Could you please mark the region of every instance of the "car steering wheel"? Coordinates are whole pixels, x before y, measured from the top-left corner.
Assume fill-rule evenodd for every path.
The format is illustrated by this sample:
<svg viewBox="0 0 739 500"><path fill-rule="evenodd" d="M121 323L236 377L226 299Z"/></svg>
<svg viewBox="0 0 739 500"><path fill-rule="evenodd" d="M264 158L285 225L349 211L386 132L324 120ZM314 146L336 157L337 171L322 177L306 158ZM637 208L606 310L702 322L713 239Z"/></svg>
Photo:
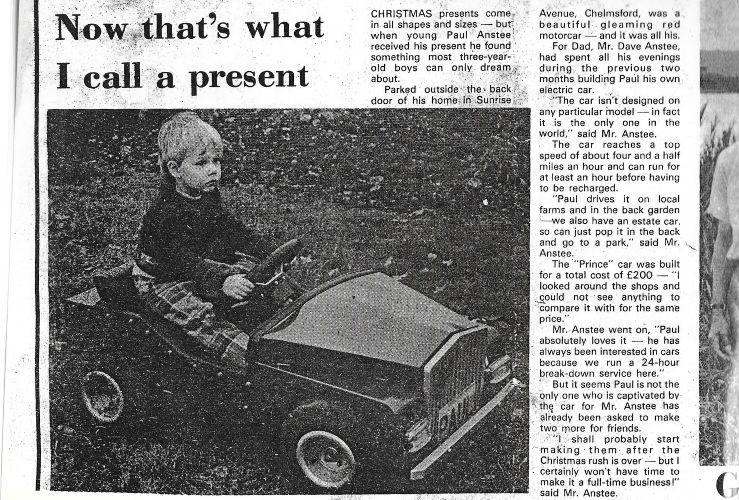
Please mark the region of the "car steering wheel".
<svg viewBox="0 0 739 500"><path fill-rule="evenodd" d="M302 243L297 239L292 239L282 245L276 249L267 257L258 263L246 276L255 286L255 292L257 288L270 286L278 278L283 274L283 266L293 260L298 255L302 248ZM249 299L244 301L240 301L232 305L231 310L249 303Z"/></svg>

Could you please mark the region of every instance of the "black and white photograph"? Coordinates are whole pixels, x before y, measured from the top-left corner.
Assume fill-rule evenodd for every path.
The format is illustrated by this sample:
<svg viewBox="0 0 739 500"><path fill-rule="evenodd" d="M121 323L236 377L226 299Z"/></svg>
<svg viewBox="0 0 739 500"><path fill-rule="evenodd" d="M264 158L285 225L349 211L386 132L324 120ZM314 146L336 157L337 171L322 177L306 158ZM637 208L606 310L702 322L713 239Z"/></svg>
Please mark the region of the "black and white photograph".
<svg viewBox="0 0 739 500"><path fill-rule="evenodd" d="M141 109L49 110L46 115L48 276L49 438L52 490L234 495L316 493L486 493L529 491L529 289L530 111L521 109Z"/></svg>
<svg viewBox="0 0 739 500"><path fill-rule="evenodd" d="M700 111L701 127L700 166L701 184L701 270L700 425L700 465L739 465L739 366L736 342L739 329L739 276L736 271L739 235L739 214L734 200L739 196L739 147L737 143L737 120L739 116L739 43L735 34L739 26L739 6L734 2L703 2L701 33L701 107Z"/></svg>

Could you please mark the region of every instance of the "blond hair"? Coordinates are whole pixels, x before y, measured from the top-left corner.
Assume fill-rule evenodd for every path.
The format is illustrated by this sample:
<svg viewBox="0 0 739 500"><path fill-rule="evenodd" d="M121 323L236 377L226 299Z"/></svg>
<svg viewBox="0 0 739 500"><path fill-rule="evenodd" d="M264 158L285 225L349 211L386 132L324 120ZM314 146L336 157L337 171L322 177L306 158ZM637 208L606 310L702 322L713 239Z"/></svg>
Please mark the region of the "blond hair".
<svg viewBox="0 0 739 500"><path fill-rule="evenodd" d="M171 177L167 166L169 162L173 161L180 165L187 157L200 154L208 148L213 148L218 155L222 154L223 144L220 134L209 124L204 121L194 112L181 112L172 116L161 126L158 136L159 158L159 165L163 174L167 178Z"/></svg>

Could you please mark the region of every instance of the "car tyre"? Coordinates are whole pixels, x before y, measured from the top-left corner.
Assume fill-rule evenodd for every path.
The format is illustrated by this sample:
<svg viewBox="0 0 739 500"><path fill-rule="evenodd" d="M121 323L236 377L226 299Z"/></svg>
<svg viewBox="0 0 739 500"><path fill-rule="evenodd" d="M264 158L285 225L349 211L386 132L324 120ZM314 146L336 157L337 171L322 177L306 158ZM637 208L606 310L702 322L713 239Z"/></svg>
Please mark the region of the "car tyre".
<svg viewBox="0 0 739 500"><path fill-rule="evenodd" d="M91 370L84 374L81 381L81 394L83 403L88 414L92 417L96 424L108 425L113 424L119 421L123 415L126 399L120 386L113 376L101 370Z"/></svg>
<svg viewBox="0 0 739 500"><path fill-rule="evenodd" d="M102 435L122 433L126 435L137 436L153 431L162 421L163 416L161 407L164 400L157 401L155 387L151 374L146 368L125 358L116 361L112 359L102 359L97 362L83 363L78 372L78 401L89 423L95 430L96 434Z"/></svg>
<svg viewBox="0 0 739 500"><path fill-rule="evenodd" d="M114 365L104 364L90 364L83 367L79 374L79 395L83 409L91 424L98 429L117 429L123 427L138 427L146 420L146 413L141 396L143 384L130 374Z"/></svg>
<svg viewBox="0 0 739 500"><path fill-rule="evenodd" d="M351 411L338 405L322 401L317 401L300 406L291 412L281 427L280 449L283 465L290 480L311 490L332 492L348 490L359 481L364 455L358 433L359 426Z"/></svg>

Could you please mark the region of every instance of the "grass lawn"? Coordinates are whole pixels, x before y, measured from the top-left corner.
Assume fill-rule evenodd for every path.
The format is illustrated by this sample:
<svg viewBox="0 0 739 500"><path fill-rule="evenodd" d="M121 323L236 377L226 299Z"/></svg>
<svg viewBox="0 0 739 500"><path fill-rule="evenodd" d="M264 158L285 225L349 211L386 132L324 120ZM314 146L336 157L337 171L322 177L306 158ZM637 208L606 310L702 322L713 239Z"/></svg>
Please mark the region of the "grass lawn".
<svg viewBox="0 0 739 500"><path fill-rule="evenodd" d="M296 280L311 287L341 273L375 267L455 310L473 317L501 318L499 325L508 338L517 377L528 384L529 265L529 110L465 110L310 110L208 111L201 114L221 132L225 142L222 193L231 209L275 244L300 236L309 252L292 272ZM161 367L149 388L166 396L168 383L189 383L188 397L176 404L177 420L153 432L101 432L85 420L75 385L80 359L90 354L91 330L106 328L105 321L74 312L62 299L90 287L90 277L97 268L116 265L134 255L138 224L157 191L156 134L168 111L52 111L49 115L49 253L51 421L52 435L52 488L63 490L97 490L216 494L300 493L281 476L274 440L256 417L227 406L243 388L212 386L181 360L158 359L159 351L137 341L133 346ZM430 480L418 485L392 484L392 491L461 492L527 491L528 482L528 397L525 390L515 392L496 418L475 433ZM381 479L371 490L388 490Z"/></svg>

